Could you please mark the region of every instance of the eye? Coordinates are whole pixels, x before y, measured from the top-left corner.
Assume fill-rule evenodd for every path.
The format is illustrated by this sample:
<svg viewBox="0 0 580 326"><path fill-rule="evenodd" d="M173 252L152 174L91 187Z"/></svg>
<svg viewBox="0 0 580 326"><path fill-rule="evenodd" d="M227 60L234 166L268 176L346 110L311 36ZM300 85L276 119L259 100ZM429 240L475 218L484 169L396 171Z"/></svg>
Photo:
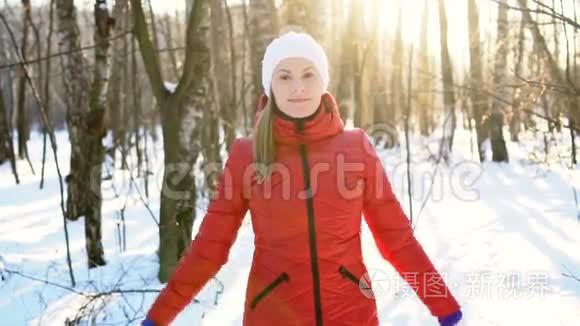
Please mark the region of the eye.
<svg viewBox="0 0 580 326"><path fill-rule="evenodd" d="M285 81L290 79L290 76L288 75L282 75L281 74L280 79Z"/></svg>
<svg viewBox="0 0 580 326"><path fill-rule="evenodd" d="M306 78L310 78L314 77L314 74L312 72L308 72L304 74L305 79Z"/></svg>

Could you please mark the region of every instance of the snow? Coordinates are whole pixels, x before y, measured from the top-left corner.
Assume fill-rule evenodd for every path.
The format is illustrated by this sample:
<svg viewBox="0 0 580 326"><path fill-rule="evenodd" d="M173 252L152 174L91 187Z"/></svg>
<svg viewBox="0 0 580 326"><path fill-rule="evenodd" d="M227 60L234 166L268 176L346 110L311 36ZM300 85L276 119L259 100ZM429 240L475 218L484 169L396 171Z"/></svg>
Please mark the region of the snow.
<svg viewBox="0 0 580 326"><path fill-rule="evenodd" d="M416 236L462 306L464 314L462 325L577 325L580 318L580 281L572 277L580 278L580 223L573 190L580 188L580 172L553 162L566 151L566 137L559 138L560 152L543 157L543 140L524 134L524 145L508 142L510 164L478 163L470 148L470 134L458 129L450 163L429 161L426 147L436 154L437 139L423 140L413 137L413 221ZM28 147L37 176L33 175L25 161L17 162L22 184L16 185L8 164L0 165L0 314L3 325L60 325L79 316L79 311L91 312L98 324L115 325L138 324L155 298L156 293L133 293L113 294L90 301L90 295L113 290L160 290L162 286L157 279L157 227L136 190L144 197L144 178L133 172L116 170L112 179L104 182L103 235L107 266L90 270L86 268L83 219L68 223L73 267L77 285L72 289L68 274L58 180L52 155L48 155L44 190L39 190L42 144L42 135L34 133ZM191 304L179 316L174 325L241 325L245 290L253 249L253 232L247 215L226 264L196 298L201 302ZM373 286L382 288L377 301L381 325L436 325L435 320L415 295L409 292L389 264L379 254L367 226L363 224L363 253L366 265L373 276ZM380 150L380 155L403 207L409 212L404 149ZM146 201L157 219L163 157L161 143L150 140L150 196ZM69 150L67 134L59 131L57 137L61 170L67 175ZM194 233L198 227L208 200L199 201ZM126 228L126 250L122 248L123 224ZM90 317L81 317L83 324L90 324ZM126 204L123 223L120 212ZM129 164L137 162L131 154ZM528 153L536 151L537 160ZM432 187L430 178L436 176ZM131 183L131 173L136 185Z"/></svg>
<svg viewBox="0 0 580 326"><path fill-rule="evenodd" d="M175 93L176 89L178 85L179 84L175 83L166 81L164 83L165 88L171 93Z"/></svg>

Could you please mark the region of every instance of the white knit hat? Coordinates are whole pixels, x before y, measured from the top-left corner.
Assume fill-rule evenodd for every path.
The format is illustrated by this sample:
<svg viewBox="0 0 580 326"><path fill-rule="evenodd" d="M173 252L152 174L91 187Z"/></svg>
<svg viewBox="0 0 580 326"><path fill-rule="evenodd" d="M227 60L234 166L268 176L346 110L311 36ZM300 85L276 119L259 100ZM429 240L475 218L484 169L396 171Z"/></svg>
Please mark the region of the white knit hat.
<svg viewBox="0 0 580 326"><path fill-rule="evenodd" d="M265 95L270 96L270 88L272 77L274 70L281 61L287 58L296 57L304 58L310 60L318 71L321 77L323 84L323 91L326 91L329 81L328 64L328 60L325 52L321 45L308 34L304 33L288 32L273 40L266 49L262 63L262 82Z"/></svg>

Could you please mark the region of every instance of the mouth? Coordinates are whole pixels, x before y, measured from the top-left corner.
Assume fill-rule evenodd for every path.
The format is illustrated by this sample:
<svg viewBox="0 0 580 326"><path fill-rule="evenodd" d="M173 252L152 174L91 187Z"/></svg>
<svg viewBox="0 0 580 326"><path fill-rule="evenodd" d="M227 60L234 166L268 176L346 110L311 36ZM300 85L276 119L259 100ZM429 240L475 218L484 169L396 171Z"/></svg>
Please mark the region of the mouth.
<svg viewBox="0 0 580 326"><path fill-rule="evenodd" d="M299 98L295 99L288 99L289 102L294 103L302 103L306 102L310 100L309 98Z"/></svg>

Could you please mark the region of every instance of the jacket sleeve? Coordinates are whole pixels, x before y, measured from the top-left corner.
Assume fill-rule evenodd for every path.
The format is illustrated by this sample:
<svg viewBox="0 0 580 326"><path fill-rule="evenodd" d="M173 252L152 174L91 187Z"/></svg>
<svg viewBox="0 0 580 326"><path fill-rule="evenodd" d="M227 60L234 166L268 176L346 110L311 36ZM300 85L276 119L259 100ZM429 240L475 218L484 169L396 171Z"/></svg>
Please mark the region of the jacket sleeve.
<svg viewBox="0 0 580 326"><path fill-rule="evenodd" d="M361 131L365 160L365 186L363 214L382 257L388 261L412 289L435 317L445 316L458 311L460 307L432 263L415 237L409 221L393 191L385 171L375 150L364 131Z"/></svg>
<svg viewBox="0 0 580 326"><path fill-rule="evenodd" d="M188 305L210 278L214 276L227 261L230 249L235 240L242 221L248 209L248 202L243 189L243 175L245 168L244 157L252 156L250 153L246 153L240 140L236 140L231 148L223 171L219 179L216 197L211 200L198 232L192 241L189 250L180 260L167 285L161 292L153 304L147 316L156 326L168 325Z"/></svg>

